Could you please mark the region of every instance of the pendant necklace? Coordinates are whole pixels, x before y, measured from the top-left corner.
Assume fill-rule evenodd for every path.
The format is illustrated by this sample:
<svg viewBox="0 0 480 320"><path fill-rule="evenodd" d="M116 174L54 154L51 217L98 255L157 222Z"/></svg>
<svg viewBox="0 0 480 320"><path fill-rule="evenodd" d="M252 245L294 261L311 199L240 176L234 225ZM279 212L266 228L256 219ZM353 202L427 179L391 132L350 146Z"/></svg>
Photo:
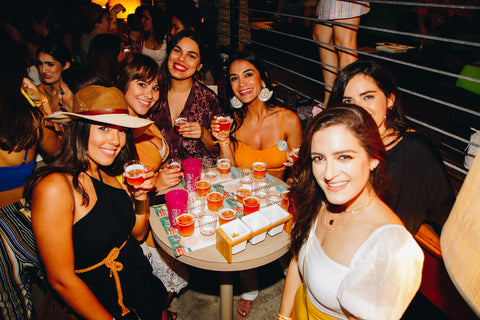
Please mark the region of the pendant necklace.
<svg viewBox="0 0 480 320"><path fill-rule="evenodd" d="M339 213L331 213L325 208L326 212L324 216L324 224L329 232L337 229L346 224L347 222L366 210L366 209L373 201L376 197L375 193L368 202L363 206L357 209L347 211L343 211Z"/></svg>

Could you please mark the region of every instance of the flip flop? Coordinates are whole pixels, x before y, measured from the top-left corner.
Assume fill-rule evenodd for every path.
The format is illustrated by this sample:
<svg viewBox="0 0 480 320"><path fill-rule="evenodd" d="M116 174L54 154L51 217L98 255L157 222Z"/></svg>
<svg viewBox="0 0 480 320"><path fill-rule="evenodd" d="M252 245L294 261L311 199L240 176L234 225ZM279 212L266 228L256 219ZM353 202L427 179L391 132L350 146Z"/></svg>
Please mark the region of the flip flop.
<svg viewBox="0 0 480 320"><path fill-rule="evenodd" d="M249 300L240 299L237 305L237 312L240 317L245 318L250 314L251 308L253 301Z"/></svg>

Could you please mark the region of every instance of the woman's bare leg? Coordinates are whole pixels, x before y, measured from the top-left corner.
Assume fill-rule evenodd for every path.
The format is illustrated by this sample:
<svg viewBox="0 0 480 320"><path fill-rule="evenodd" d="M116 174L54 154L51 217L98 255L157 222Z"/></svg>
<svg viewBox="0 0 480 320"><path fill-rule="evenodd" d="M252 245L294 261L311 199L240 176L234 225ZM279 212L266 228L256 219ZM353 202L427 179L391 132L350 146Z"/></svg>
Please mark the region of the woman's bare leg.
<svg viewBox="0 0 480 320"><path fill-rule="evenodd" d="M320 61L327 65L322 65L322 72L323 78L325 85L325 92L324 103L326 104L329 98L331 89L335 80L338 70L338 66L339 62L337 53L336 49L332 46L327 45L323 44L319 44L319 49ZM326 24L322 24L318 23L314 26L313 33L313 39L324 43L333 44L333 30L332 25Z"/></svg>
<svg viewBox="0 0 480 320"><path fill-rule="evenodd" d="M337 25L333 25L333 34L334 44L345 48L350 49L357 50L357 35L358 27L354 27ZM337 49L338 54L339 58L339 67L343 69L344 67L357 60L358 60L358 53L348 50ZM337 20L334 20L338 22L346 23L359 26L360 21L360 17Z"/></svg>

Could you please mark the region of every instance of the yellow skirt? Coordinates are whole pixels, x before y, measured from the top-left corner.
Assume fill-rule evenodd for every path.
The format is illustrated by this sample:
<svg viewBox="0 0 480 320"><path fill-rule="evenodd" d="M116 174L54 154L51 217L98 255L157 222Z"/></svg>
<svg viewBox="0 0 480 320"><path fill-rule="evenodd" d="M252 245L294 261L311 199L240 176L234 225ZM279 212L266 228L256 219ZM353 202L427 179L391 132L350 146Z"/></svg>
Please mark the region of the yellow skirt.
<svg viewBox="0 0 480 320"><path fill-rule="evenodd" d="M337 320L330 316L325 314L314 307L312 303L308 299L307 295L307 306L305 303L305 297L303 283L298 289L295 296L293 311L292 316L292 320L307 320L307 307L308 309L308 319L311 320Z"/></svg>

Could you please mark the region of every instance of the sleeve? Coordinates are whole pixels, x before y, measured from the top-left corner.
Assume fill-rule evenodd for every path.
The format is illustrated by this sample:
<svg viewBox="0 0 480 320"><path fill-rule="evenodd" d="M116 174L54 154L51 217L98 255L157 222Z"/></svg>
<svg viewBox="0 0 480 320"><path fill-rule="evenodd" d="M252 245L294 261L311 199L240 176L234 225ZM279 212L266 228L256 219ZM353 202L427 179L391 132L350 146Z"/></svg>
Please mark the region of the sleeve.
<svg viewBox="0 0 480 320"><path fill-rule="evenodd" d="M403 226L389 225L377 229L361 247L353 257L349 272L340 285L337 298L342 308L359 319L377 319L381 320L400 319L402 315L418 290L420 285L424 257L422 251L411 235Z"/></svg>

